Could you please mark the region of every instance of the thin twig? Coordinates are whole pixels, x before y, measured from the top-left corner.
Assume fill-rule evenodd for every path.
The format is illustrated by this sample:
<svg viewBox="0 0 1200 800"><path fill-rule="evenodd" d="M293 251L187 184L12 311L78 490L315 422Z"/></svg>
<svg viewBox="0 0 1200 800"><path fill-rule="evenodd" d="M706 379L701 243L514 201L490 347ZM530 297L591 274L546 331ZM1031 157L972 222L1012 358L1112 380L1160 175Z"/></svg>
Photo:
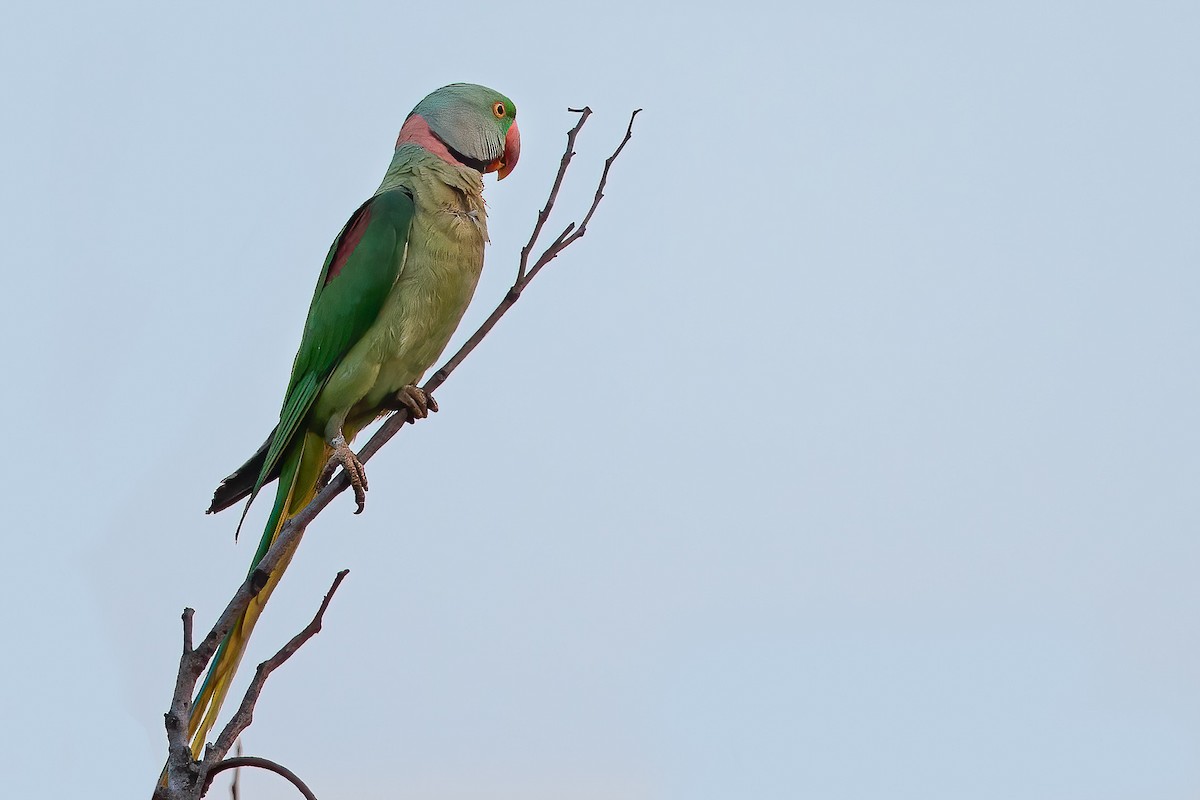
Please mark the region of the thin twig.
<svg viewBox="0 0 1200 800"><path fill-rule="evenodd" d="M194 610L190 608L185 608L182 616L183 628L183 650L184 654L188 654L192 652L193 648L193 624Z"/></svg>
<svg viewBox="0 0 1200 800"><path fill-rule="evenodd" d="M258 665L255 675L243 698L239 707L214 744L209 746L204 762L218 762L223 759L239 736L252 723L254 707L269 675L299 650L304 644L321 630L323 617L333 596L350 570L344 569L338 573L311 622L288 642L272 657Z"/></svg>
<svg viewBox="0 0 1200 800"><path fill-rule="evenodd" d="M539 211L536 222L528 242L520 252L517 282L521 283L525 279L528 257L536 242L545 223L549 217L571 160L575 154L574 145L577 136L592 112L589 106L581 109L568 109L581 115L578 122L567 134L567 145L545 206Z"/></svg>
<svg viewBox="0 0 1200 800"><path fill-rule="evenodd" d="M200 675L214 655L220 643L233 627L250 602L266 584L267 579L295 541L304 534L304 527L292 526L289 530L286 525L284 530L256 567L244 580L212 628L198 647L187 649L190 642L193 611L186 608L183 614L185 650L181 656L179 670L170 708L165 717L169 751L167 769L168 785L158 787L167 790L166 796L175 796L175 787L170 786L170 776L177 775L179 781L188 782L194 778L196 769L188 743L187 728L193 694Z"/></svg>
<svg viewBox="0 0 1200 800"><path fill-rule="evenodd" d="M235 767L230 787L231 800L240 800L240 779L241 773L240 769ZM235 757L240 758L243 754L243 749L241 740L239 739L236 746ZM210 783L211 785L212 775L216 773L210 773Z"/></svg>
<svg viewBox="0 0 1200 800"><path fill-rule="evenodd" d="M246 707L246 699L215 745L208 746L203 762L196 762L192 757L187 735L187 722L191 706L191 695L202 671L215 652L217 644L232 627L236 618L263 586L266 578L287 550L276 547L278 540L269 550L257 567L243 582L200 648L183 653L171 707L165 716L169 748L167 765L164 771L165 783L161 781L154 791L154 798L184 797L188 786L194 786L206 765L210 767L224 758L239 733L248 726L252 718L253 701L244 721L231 738L225 738ZM313 621L270 660L259 666L259 673L269 664L265 674L257 674L246 694L253 691L255 701L268 674L291 656L296 649L320 630L320 621L331 598L348 570L339 573ZM183 615L186 639L193 611L186 608ZM303 528L293 528L289 533L289 539L303 536Z"/></svg>
<svg viewBox="0 0 1200 800"><path fill-rule="evenodd" d="M209 774L210 779L221 772L230 769L238 769L242 767L258 767L276 773L291 782L302 794L308 800L317 800L315 795L294 772L279 764L264 758L251 756L236 756L222 761L213 767Z"/></svg>
<svg viewBox="0 0 1200 800"><path fill-rule="evenodd" d="M624 137L612 155L606 161L592 203L583 219L575 229L574 224L569 225L551 247L547 250L530 271L530 279L564 249L585 234L587 226L598 207L603 195L611 167L632 136L632 126L637 115L643 109L637 109L632 112Z"/></svg>

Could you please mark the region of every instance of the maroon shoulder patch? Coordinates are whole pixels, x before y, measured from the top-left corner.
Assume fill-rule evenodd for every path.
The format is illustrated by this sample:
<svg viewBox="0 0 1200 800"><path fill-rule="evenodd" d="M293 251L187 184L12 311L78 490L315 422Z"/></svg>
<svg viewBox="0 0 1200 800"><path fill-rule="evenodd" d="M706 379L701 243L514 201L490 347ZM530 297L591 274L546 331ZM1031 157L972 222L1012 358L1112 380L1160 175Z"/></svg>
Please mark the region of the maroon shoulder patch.
<svg viewBox="0 0 1200 800"><path fill-rule="evenodd" d="M358 245L366 231L371 217L370 201L358 209L347 224L338 242L329 268L323 284L327 285L340 274L351 254Z"/></svg>

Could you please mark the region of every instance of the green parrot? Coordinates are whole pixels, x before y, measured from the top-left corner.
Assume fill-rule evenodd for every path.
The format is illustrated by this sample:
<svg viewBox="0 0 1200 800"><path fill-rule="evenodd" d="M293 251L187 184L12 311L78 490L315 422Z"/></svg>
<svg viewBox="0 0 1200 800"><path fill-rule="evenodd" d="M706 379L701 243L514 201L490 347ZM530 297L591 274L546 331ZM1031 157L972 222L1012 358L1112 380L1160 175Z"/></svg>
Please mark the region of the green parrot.
<svg viewBox="0 0 1200 800"><path fill-rule="evenodd" d="M515 105L505 95L476 84L453 84L434 91L417 104L400 129L394 154L378 191L354 212L329 249L316 286L277 425L260 450L218 486L208 513L216 513L247 497L246 509L266 483L278 478L275 502L250 567L252 573L287 521L306 506L339 465L348 473L360 514L368 484L363 466L348 445L362 428L390 410L407 409L415 420L438 408L416 385L446 346L469 304L482 269L487 231L482 175L494 171L503 180L518 163L520 144ZM199 759L258 617L295 551L292 547L223 642L192 706L188 730L193 756Z"/></svg>

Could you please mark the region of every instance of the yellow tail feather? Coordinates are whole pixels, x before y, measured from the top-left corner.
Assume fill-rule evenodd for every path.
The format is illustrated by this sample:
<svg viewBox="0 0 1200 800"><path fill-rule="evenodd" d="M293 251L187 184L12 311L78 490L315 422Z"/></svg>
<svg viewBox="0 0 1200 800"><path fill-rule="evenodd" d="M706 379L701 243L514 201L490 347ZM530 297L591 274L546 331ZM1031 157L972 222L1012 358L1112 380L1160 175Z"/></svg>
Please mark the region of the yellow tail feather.
<svg viewBox="0 0 1200 800"><path fill-rule="evenodd" d="M193 703L188 729L193 757L199 759L225 699L246 648L251 633L268 600L294 555L302 535L302 530L271 574L262 590L253 598L216 655L200 693ZM294 476L287 488L287 494L276 506L282 509L268 529L272 545L284 524L306 506L316 494L317 479L332 451L318 435L306 432L296 462Z"/></svg>

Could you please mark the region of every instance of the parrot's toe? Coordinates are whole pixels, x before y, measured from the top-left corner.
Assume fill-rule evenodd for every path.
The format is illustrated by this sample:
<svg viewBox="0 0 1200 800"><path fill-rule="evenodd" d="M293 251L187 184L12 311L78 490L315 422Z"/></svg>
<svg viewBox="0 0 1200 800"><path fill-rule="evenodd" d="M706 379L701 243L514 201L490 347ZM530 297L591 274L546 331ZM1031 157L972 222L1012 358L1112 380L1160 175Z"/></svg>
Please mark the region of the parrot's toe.
<svg viewBox="0 0 1200 800"><path fill-rule="evenodd" d="M410 412L410 420L424 419L428 417L429 413L438 411L438 405L431 394L427 393L419 387L410 384L399 391L395 397L397 410L404 409Z"/></svg>
<svg viewBox="0 0 1200 800"><path fill-rule="evenodd" d="M340 435L333 443L334 450L318 480L318 487L322 488L328 484L339 465L346 473L354 493L357 508L355 514L361 513L365 507L365 497L368 486L365 467Z"/></svg>

